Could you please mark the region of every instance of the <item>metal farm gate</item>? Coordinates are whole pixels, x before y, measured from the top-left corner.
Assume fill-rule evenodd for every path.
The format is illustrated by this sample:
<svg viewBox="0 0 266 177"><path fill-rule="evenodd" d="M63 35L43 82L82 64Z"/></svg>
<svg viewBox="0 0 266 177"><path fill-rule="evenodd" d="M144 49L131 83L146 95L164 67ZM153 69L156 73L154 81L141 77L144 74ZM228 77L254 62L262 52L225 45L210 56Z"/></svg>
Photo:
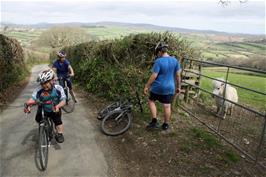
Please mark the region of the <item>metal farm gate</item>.
<svg viewBox="0 0 266 177"><path fill-rule="evenodd" d="M242 153L242 157L246 157L266 168L266 142L265 133L266 125L266 115L265 111L266 107L266 83L263 91L259 91L251 85L249 87L234 83L235 82L229 82L231 77L230 76L240 72L246 74L247 74L247 79L255 75L261 77L263 81L266 77L266 72L259 70L221 64L206 61L191 59L184 59L183 63L182 80L181 84L184 101L179 103L179 107L208 128L226 142L230 144ZM241 100L237 103L231 101L225 98L225 92L222 96L214 95L211 90L211 87L203 83L214 81L215 80L225 83L225 89L228 83L239 91L254 95L253 99L258 98L263 100L262 110L242 102ZM223 100L223 104L227 101L235 105L235 110L231 116L226 116L225 119L217 117L214 112L215 108L214 97L218 97ZM224 81L220 80L213 76L211 76L204 70L212 67L215 74L219 71L224 75Z"/></svg>

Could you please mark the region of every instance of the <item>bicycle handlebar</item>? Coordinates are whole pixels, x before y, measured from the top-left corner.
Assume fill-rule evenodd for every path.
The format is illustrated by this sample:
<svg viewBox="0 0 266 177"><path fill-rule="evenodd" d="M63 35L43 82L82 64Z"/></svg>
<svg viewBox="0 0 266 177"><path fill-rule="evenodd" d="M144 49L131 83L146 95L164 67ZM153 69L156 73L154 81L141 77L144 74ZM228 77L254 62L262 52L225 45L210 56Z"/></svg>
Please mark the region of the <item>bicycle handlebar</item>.
<svg viewBox="0 0 266 177"><path fill-rule="evenodd" d="M30 104L24 103L24 110L28 109L28 107L30 107L34 105L40 105L38 106L49 105L53 105L53 112L54 110L55 103L54 105L53 101L44 101L44 102L37 99L35 102L36 103L32 103ZM24 112L27 114L31 113L30 109L28 112Z"/></svg>
<svg viewBox="0 0 266 177"><path fill-rule="evenodd" d="M137 104L138 105L141 112L143 112L143 109L140 97L138 92L136 90L135 94L136 92L136 96L134 97L136 100L137 101L132 104ZM120 99L119 101L121 104L121 106L125 106L129 103L133 103L132 102L133 99L131 98L127 98L125 99Z"/></svg>

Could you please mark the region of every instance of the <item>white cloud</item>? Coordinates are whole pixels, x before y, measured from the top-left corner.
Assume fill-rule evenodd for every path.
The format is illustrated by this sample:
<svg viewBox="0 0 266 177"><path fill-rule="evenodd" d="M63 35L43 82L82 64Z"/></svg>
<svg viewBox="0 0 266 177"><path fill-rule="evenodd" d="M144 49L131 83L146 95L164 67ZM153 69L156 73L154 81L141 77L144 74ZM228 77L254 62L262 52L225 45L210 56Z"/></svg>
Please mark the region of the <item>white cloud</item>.
<svg viewBox="0 0 266 177"><path fill-rule="evenodd" d="M265 5L264 1L253 1L249 0L246 4L240 4L238 0L233 2L227 7L223 7L218 4L218 0L198 1L142 1L108 1L60 1L56 1L24 1L20 2L8 1L1 1L2 5L1 13L2 21L6 21L16 23L31 23L29 24L44 22L60 23L69 22L86 22L109 21L116 21L134 23L146 23L165 26L167 26L196 29L206 29L231 32L250 33L265 33Z"/></svg>

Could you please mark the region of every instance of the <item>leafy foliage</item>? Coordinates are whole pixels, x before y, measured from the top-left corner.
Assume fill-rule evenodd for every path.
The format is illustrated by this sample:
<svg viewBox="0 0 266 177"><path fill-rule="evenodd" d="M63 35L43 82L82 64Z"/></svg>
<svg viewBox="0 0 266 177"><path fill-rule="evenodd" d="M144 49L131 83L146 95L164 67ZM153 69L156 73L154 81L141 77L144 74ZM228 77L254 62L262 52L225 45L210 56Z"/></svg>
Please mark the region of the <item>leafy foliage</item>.
<svg viewBox="0 0 266 177"><path fill-rule="evenodd" d="M23 78L27 71L24 62L23 50L17 40L9 38L1 34L0 35L0 73L1 71L0 78L0 93L5 89L11 84Z"/></svg>
<svg viewBox="0 0 266 177"><path fill-rule="evenodd" d="M121 39L108 40L102 41L93 41L69 47L64 48L67 54L76 75L75 80L77 81L90 92L94 93L100 96L106 97L108 99L116 99L121 96L125 97L134 96L136 90L141 94L145 83L149 77L151 68L154 60L154 49L157 42L164 41L168 43L170 47L169 52L170 54L175 56L182 61L185 56L193 58L195 54L194 50L190 47L190 43L171 33L166 32L164 33L144 33L127 36ZM52 60L56 58L55 53L51 53L50 57Z"/></svg>

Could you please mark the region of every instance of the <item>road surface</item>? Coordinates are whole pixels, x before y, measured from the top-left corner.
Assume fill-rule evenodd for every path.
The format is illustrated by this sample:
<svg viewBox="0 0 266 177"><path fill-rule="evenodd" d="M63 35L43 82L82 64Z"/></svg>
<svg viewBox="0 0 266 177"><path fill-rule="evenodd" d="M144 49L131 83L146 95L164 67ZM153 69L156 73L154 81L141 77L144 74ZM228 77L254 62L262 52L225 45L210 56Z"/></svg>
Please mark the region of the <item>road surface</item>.
<svg viewBox="0 0 266 177"><path fill-rule="evenodd" d="M16 107L22 105L31 95L33 91L38 85L35 81L38 73L48 66L44 65L38 65L32 68L32 74L29 83L16 100L7 107L4 111L0 113L0 151L0 171L1 177L10 176L31 176L35 177L40 176L62 176L66 177L75 176L107 176L108 166L102 150L96 143L96 134L94 129L90 123L88 118L92 115L89 108L84 106L82 98L78 98L79 103L77 104L74 112L69 114L64 113L63 116L65 142L62 144L53 143L49 149L49 157L47 170L43 172L39 169L38 156L36 153L36 148L38 136L38 126L34 119L36 110L35 108L27 119L24 113L22 107Z"/></svg>

